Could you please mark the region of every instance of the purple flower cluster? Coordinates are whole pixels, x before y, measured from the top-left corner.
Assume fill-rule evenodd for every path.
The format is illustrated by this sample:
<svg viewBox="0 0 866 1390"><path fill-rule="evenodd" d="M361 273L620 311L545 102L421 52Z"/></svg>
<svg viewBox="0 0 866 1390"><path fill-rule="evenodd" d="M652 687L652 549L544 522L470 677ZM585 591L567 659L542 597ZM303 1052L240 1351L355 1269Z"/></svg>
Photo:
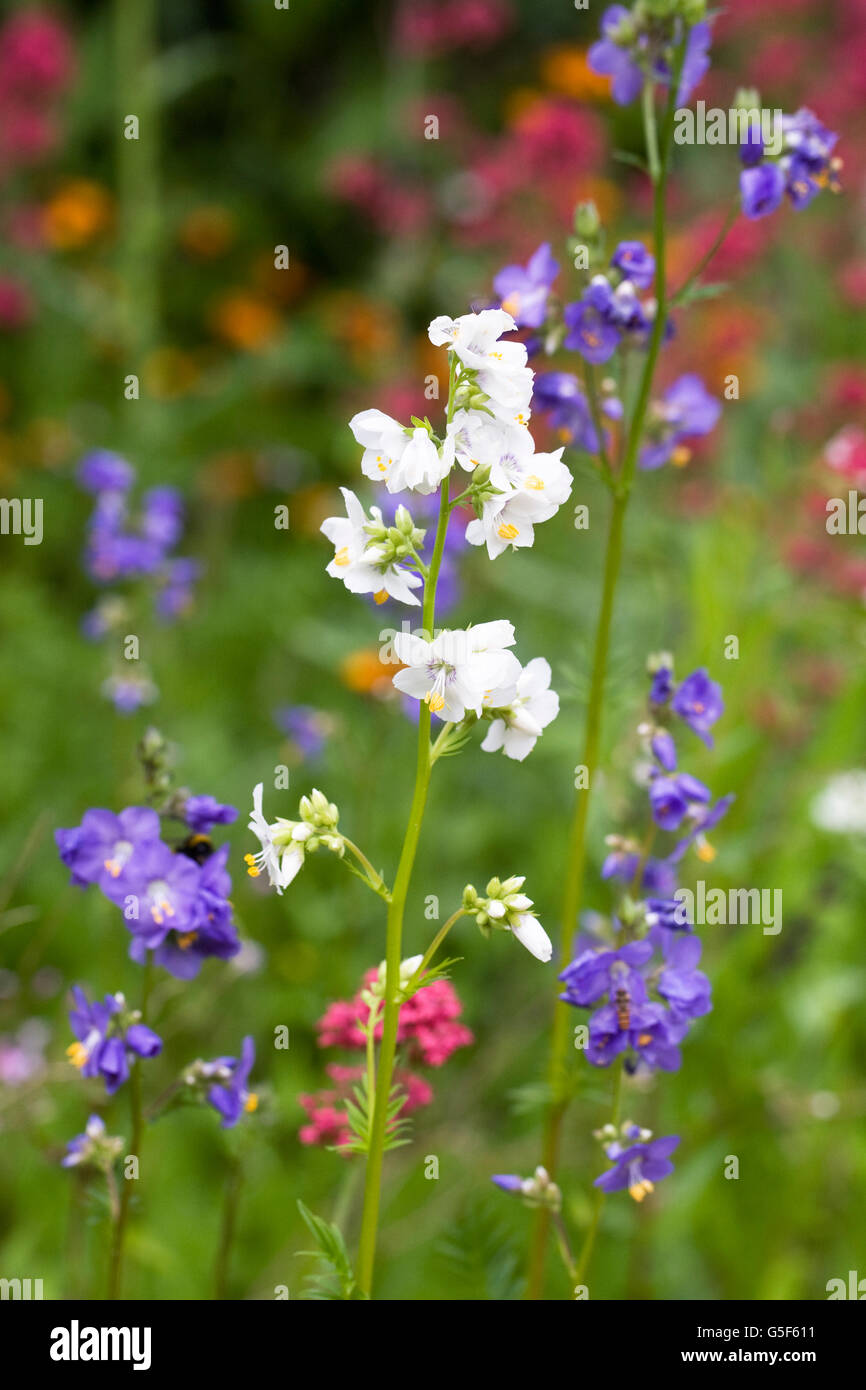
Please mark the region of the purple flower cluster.
<svg viewBox="0 0 866 1390"><path fill-rule="evenodd" d="M575 350L590 364L596 365L607 362L620 345L645 346L652 326L651 312L640 302L633 280L622 279L615 286L607 275L598 274L593 277L580 299L565 306L563 316L567 331L564 341L565 347Z"/></svg>
<svg viewBox="0 0 866 1390"><path fill-rule="evenodd" d="M184 814L191 833L179 844L172 847L161 838L161 821L155 810L147 807L129 807L117 815L105 809L90 809L76 828L56 830L55 837L62 862L71 870L72 882L81 887L95 883L106 897L123 910L125 924L132 935L129 956L142 963L152 950L156 962L181 980L196 977L205 958L230 959L241 949L228 900L232 882L226 868L228 845L215 850L206 835L213 825L231 823L237 816L235 808L221 805L210 797L189 797Z"/></svg>
<svg viewBox="0 0 866 1390"><path fill-rule="evenodd" d="M669 1157L679 1144L679 1136L665 1136L655 1139L645 1137L647 1133L635 1125L624 1126L623 1138L631 1141L624 1146L617 1138L605 1146L605 1154L615 1165L595 1180L594 1185L606 1193L627 1189L634 1200L641 1202L653 1189L655 1183L670 1175L674 1169Z"/></svg>
<svg viewBox="0 0 866 1390"><path fill-rule="evenodd" d="M739 175L742 209L747 219L756 220L777 211L786 195L795 211L808 206L823 188L839 191L839 172L842 162L833 154L838 138L837 134L827 129L809 109L802 108L794 114L782 117L782 150L777 159L767 157L761 130L753 125L740 148L740 159L744 167Z"/></svg>
<svg viewBox="0 0 866 1390"><path fill-rule="evenodd" d="M162 1041L155 1032L140 1022L137 1015L128 1011L123 994L106 995L103 1003L89 1002L83 989L76 985L72 991L74 1006L68 1016L76 1041L67 1050L67 1055L84 1077L102 1077L105 1082L107 1094L112 1096L128 1078L130 1057L151 1058L161 1053Z"/></svg>
<svg viewBox="0 0 866 1390"><path fill-rule="evenodd" d="M674 14L658 15L637 6L631 12L623 5L612 5L603 12L601 23L601 39L589 47L588 62L594 72L612 78L611 95L618 105L629 105L639 97L646 82L670 85L675 51L685 38L686 42L677 96L678 107L686 103L710 66L711 27L706 21L690 24L682 17ZM696 13L701 7L693 4L690 9Z"/></svg>
<svg viewBox="0 0 866 1390"><path fill-rule="evenodd" d="M670 460L679 465L688 462L690 455L685 440L709 434L715 427L721 414L721 402L707 391L700 377L690 372L677 379L660 400L654 402L647 422L647 440L638 458L642 469L658 469Z"/></svg>
<svg viewBox="0 0 866 1390"><path fill-rule="evenodd" d="M732 801L728 796L714 803L709 788L689 774L678 770L676 746L668 725L676 718L685 723L706 743L712 742L709 730L724 710L720 687L700 668L676 684L669 657L654 660L649 703L650 721L640 727L653 760L648 783L649 812L656 828L680 836L665 859L649 859L631 841L616 841L602 868L602 877L622 883L621 903L613 920L615 936L609 945L582 936L578 954L559 976L566 987L561 999L578 1007L598 1006L589 1018L587 1056L592 1065L606 1067L623 1054L627 1069L677 1070L681 1064L680 1044L694 1021L711 1010L710 982L698 968L702 947L676 895L676 866L692 843L704 859L712 855L704 833L721 819Z"/></svg>
<svg viewBox="0 0 866 1390"><path fill-rule="evenodd" d="M172 487L154 487L143 494L137 516L131 513L130 496L136 473L128 462L113 452L101 450L85 455L78 468L78 483L95 498L88 527L85 562L88 574L100 587L147 581L154 586L153 608L160 619L170 623L189 610L199 570L198 562L172 553L182 538L184 525L183 502L180 493ZM121 712L129 713L156 698L156 689L146 674L123 672L107 680L102 690ZM105 594L82 622L83 633L92 640L100 640L123 625L127 617L127 603L114 591Z"/></svg>

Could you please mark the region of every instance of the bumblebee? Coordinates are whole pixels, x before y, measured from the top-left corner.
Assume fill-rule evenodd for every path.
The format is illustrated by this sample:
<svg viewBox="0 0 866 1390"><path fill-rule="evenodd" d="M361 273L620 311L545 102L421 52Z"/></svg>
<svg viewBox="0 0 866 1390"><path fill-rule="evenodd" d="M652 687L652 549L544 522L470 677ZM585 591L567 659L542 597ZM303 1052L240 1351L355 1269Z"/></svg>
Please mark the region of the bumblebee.
<svg viewBox="0 0 866 1390"><path fill-rule="evenodd" d="M214 844L208 835L192 833L177 847L176 852L191 859L201 867L214 852Z"/></svg>

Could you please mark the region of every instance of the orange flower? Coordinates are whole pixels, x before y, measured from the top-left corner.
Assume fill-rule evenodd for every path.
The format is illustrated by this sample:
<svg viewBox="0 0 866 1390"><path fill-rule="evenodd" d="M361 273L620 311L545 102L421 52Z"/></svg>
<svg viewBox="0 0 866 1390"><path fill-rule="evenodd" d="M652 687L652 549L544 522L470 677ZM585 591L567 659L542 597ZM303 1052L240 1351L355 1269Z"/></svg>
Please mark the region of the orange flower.
<svg viewBox="0 0 866 1390"><path fill-rule="evenodd" d="M266 348L280 330L280 318L271 304L261 297L243 290L237 290L226 295L216 303L211 316L211 324L217 335L236 347L246 351L260 351Z"/></svg>
<svg viewBox="0 0 866 1390"><path fill-rule="evenodd" d="M235 240L235 221L232 213L220 205L204 205L192 210L184 219L179 229L179 241L186 251L203 259L209 259L223 255Z"/></svg>
<svg viewBox="0 0 866 1390"><path fill-rule="evenodd" d="M348 654L340 663L339 672L342 682L353 692L383 697L391 691L391 678L394 668L385 666L381 661L378 650L374 648L364 648Z"/></svg>
<svg viewBox="0 0 866 1390"><path fill-rule="evenodd" d="M610 86L609 79L595 73L588 65L586 48L574 45L563 45L551 49L543 56L541 67L542 79L551 90L579 100L594 101L605 101L609 99Z"/></svg>
<svg viewBox="0 0 866 1390"><path fill-rule="evenodd" d="M99 185L89 180L77 179L65 183L43 208L44 235L49 244L60 250L74 250L85 246L109 226L113 212L113 204L110 194Z"/></svg>

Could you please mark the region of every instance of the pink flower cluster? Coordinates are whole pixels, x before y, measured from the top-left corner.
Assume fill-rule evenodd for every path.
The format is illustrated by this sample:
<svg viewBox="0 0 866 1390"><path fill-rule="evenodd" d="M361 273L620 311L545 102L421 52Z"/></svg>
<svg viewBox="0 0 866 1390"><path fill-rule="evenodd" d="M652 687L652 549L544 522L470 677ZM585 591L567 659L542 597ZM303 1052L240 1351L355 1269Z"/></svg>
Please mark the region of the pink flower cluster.
<svg viewBox="0 0 866 1390"><path fill-rule="evenodd" d="M471 1030L457 1021L463 1006L448 980L437 980L420 990L401 1006L397 1043L403 1047L409 1064L440 1067L459 1048L469 1045L474 1040ZM344 1105L364 1071L363 1067L331 1064L325 1069L335 1088L297 1097L309 1120L300 1130L299 1137L304 1145L345 1146L351 1138ZM330 1005L317 1025L319 1045L357 1051L365 1049L366 1039L359 1025L369 1019L369 1007L358 992L350 1001L338 1001ZM407 1093L400 1111L402 1118L433 1101L433 1089L426 1080L407 1068L395 1071L395 1083ZM377 970L371 970L364 976L364 985L370 985L377 977ZM382 1037L381 1021L375 1031L377 1040Z"/></svg>
<svg viewBox="0 0 866 1390"><path fill-rule="evenodd" d="M56 103L71 80L74 69L74 56L70 37L58 19L42 10L22 10L11 15L0 28L0 175L39 159L53 148L57 140Z"/></svg>
<svg viewBox="0 0 866 1390"><path fill-rule="evenodd" d="M325 1071L335 1084L334 1089L299 1095L298 1101L306 1112L309 1122L300 1128L299 1137L303 1144L342 1148L351 1140L351 1134L344 1106L364 1072L363 1066L347 1067L331 1063ZM406 1092L406 1098L400 1112L401 1117L407 1117L416 1110L430 1104L433 1099L433 1089L425 1079L410 1072L397 1069L394 1074L394 1083Z"/></svg>
<svg viewBox="0 0 866 1390"><path fill-rule="evenodd" d="M462 1004L449 980L437 980L416 993L401 1006L398 1030L398 1044L408 1044L407 1057L410 1062L439 1067L459 1048L470 1044L474 1040L471 1031L456 1021L462 1011ZM365 1038L358 1024L369 1019L369 1009L359 993L350 1001L339 1001L329 1006L317 1025L320 1046L363 1050ZM363 981L367 986L376 979L377 972L371 969ZM381 1021L376 1030L377 1041L382 1036Z"/></svg>
<svg viewBox="0 0 866 1390"><path fill-rule="evenodd" d="M465 47L479 49L496 42L509 28L512 18L509 6L502 0L405 0L397 12L396 35L398 44L402 51L419 56L436 56Z"/></svg>

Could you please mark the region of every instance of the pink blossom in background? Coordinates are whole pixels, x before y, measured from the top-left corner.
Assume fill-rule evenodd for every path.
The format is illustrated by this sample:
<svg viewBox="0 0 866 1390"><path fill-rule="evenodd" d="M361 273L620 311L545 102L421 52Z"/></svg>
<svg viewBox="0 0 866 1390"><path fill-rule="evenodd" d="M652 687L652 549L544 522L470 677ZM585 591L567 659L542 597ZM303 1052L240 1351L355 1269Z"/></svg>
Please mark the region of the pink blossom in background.
<svg viewBox="0 0 866 1390"><path fill-rule="evenodd" d="M73 45L67 31L58 19L44 10L19 11L8 19L0 30L0 95L16 92L29 101L37 94L55 95L69 85L75 68Z"/></svg>
<svg viewBox="0 0 866 1390"><path fill-rule="evenodd" d="M332 1063L325 1070L335 1085L334 1089L298 1095L298 1101L307 1114L308 1122L298 1131L302 1144L341 1148L348 1144L352 1137L344 1106L364 1073L364 1067L347 1067ZM434 1093L429 1083L418 1075L398 1068L394 1074L394 1083L405 1092L406 1097L399 1113L404 1118L432 1102Z"/></svg>
<svg viewBox="0 0 866 1390"><path fill-rule="evenodd" d="M851 424L843 427L826 445L823 455L824 462L847 481L861 487L866 481L866 432L858 425Z"/></svg>
<svg viewBox="0 0 866 1390"><path fill-rule="evenodd" d="M19 329L27 324L32 316L33 305L29 291L21 283L9 276L0 276L0 329L7 330Z"/></svg>
<svg viewBox="0 0 866 1390"><path fill-rule="evenodd" d="M420 990L401 1006L397 1044L409 1043L408 1059L430 1066L441 1066L459 1048L469 1045L474 1039L470 1030L456 1021L462 1011L462 1004L449 980L438 980ZM339 1001L329 1006L317 1025L319 1046L358 1050L365 1048L366 1040L358 1025L359 1021L369 1018L369 1009L358 993L352 1001ZM365 977L365 985L376 979L377 972L372 970ZM381 1021L376 1028L376 1039L381 1038L382 1026Z"/></svg>
<svg viewBox="0 0 866 1390"><path fill-rule="evenodd" d="M503 0L403 0L397 11L395 31L397 45L403 53L419 57L431 57L462 48L482 49L491 45L504 35L510 27L512 18L510 6Z"/></svg>

